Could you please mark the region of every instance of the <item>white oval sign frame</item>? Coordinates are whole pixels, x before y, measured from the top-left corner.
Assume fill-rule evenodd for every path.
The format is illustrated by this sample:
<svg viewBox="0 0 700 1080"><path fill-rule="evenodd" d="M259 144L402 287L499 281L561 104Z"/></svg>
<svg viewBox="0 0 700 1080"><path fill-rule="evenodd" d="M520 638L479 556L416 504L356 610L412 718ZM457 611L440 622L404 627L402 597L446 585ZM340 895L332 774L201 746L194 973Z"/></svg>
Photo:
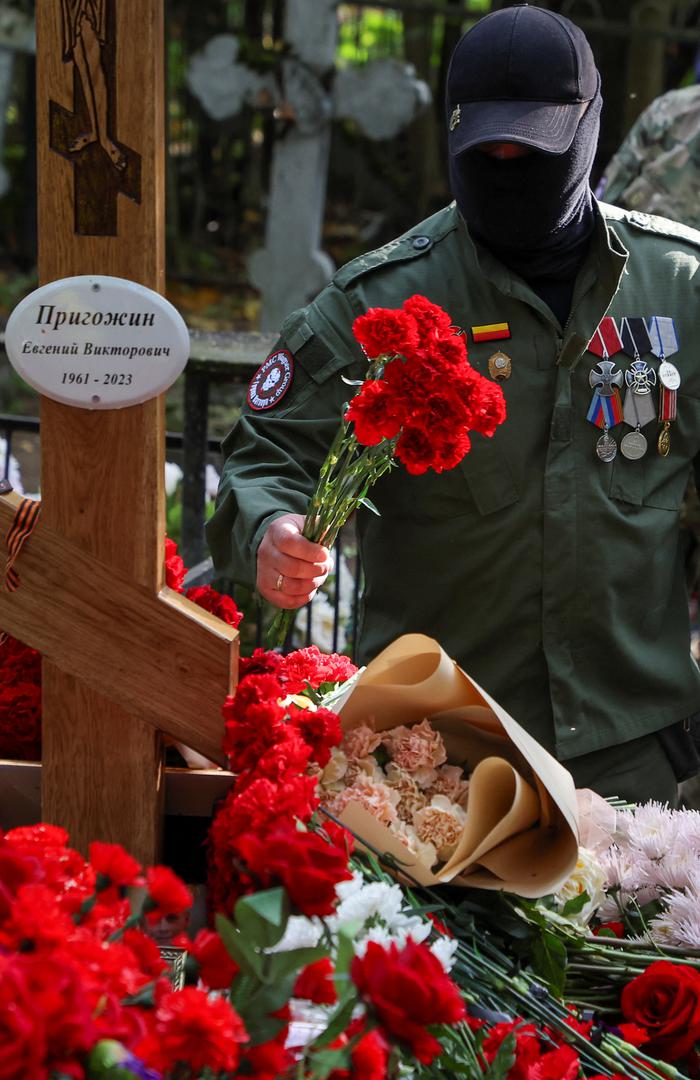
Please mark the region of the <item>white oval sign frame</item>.
<svg viewBox="0 0 700 1080"><path fill-rule="evenodd" d="M189 357L190 342L187 327L177 309L158 293L132 281L112 276L88 275L56 280L27 295L11 313L5 332L6 351L14 368L27 383L44 395L63 404L94 410L122 408L146 402L167 390L182 372Z"/></svg>

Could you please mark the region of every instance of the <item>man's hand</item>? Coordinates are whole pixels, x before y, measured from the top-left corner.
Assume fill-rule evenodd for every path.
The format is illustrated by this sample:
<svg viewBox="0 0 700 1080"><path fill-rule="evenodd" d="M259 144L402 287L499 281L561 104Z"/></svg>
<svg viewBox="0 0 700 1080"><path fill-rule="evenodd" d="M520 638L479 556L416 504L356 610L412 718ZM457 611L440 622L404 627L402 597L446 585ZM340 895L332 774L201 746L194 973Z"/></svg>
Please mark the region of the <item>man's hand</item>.
<svg viewBox="0 0 700 1080"><path fill-rule="evenodd" d="M267 529L259 546L257 557L257 590L269 602L279 608L296 609L310 601L333 568L333 559L328 549L303 537L302 532L305 518L301 515L287 514L275 519Z"/></svg>

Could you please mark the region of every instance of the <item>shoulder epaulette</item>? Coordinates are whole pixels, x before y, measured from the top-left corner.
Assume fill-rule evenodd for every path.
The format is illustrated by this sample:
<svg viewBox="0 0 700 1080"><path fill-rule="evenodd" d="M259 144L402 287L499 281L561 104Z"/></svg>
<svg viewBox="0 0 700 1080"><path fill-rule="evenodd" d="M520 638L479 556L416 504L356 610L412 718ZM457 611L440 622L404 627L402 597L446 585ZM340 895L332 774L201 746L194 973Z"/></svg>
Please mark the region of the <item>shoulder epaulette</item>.
<svg viewBox="0 0 700 1080"><path fill-rule="evenodd" d="M607 220L623 221L644 232L672 239L677 239L685 241L700 248L700 231L684 224L661 216L637 211L628 211L609 204L601 204L602 212Z"/></svg>
<svg viewBox="0 0 700 1080"><path fill-rule="evenodd" d="M339 269L334 276L333 283L343 291L360 277L367 273L383 267L408 261L428 254L434 246L457 228L458 224L457 212L453 204L413 228L408 232L377 249L356 258Z"/></svg>

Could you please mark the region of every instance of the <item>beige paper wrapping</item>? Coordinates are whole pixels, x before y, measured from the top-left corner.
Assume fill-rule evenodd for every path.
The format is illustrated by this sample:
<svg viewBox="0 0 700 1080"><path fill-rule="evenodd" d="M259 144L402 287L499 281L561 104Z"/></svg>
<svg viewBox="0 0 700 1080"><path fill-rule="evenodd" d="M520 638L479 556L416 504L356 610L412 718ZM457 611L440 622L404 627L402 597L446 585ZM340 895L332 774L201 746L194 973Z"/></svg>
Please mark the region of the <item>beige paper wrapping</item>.
<svg viewBox="0 0 700 1080"><path fill-rule="evenodd" d="M410 726L428 717L433 727L443 735L450 764L464 764L471 774L466 824L453 857L435 873L411 854L396 836L356 802L346 807L339 819L372 847L393 856L414 879L425 885L450 884L508 891L530 898L554 892L575 869L578 851L578 826L576 793L570 773L449 658L436 641L423 635L409 634L398 639L369 664L337 709L344 731L370 721L378 732L400 725Z"/></svg>

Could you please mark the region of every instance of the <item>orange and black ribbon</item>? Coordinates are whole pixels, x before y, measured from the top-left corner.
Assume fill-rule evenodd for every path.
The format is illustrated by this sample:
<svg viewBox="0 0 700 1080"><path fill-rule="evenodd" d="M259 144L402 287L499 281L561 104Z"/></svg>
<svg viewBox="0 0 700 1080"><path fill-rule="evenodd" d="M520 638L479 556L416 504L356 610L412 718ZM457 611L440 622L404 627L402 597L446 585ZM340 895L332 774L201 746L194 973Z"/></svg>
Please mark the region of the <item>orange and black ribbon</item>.
<svg viewBox="0 0 700 1080"><path fill-rule="evenodd" d="M15 592L19 586L20 582L18 573L14 566L23 546L34 530L39 519L41 508L41 501L23 498L18 505L13 521L8 532L6 540L8 557L5 566L4 587L7 592Z"/></svg>

